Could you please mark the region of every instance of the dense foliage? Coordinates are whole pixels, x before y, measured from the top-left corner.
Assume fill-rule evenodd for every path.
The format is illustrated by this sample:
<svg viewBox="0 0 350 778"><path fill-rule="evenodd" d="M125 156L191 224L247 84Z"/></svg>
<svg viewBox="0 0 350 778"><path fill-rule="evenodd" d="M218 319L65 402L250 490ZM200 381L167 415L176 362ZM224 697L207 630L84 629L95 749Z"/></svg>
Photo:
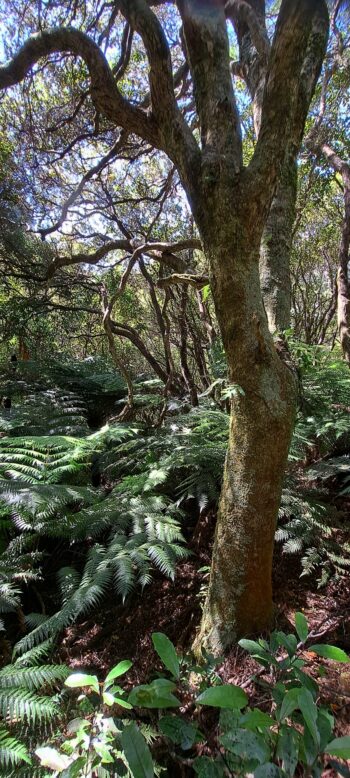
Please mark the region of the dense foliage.
<svg viewBox="0 0 350 778"><path fill-rule="evenodd" d="M193 1L3 0L0 10L0 61L0 123L0 775L9 778L64 778L241 777L272 778L350 776L348 591L350 562L350 252L350 56L349 3L339 0L219 0ZM272 606L271 577L278 595L276 611Z"/></svg>

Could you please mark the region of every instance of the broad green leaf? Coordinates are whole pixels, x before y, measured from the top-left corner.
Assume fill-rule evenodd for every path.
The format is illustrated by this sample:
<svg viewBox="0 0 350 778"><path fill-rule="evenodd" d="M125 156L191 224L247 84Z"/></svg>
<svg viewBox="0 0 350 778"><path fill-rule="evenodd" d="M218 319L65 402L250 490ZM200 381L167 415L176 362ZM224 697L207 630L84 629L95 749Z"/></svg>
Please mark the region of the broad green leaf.
<svg viewBox="0 0 350 778"><path fill-rule="evenodd" d="M337 738L331 741L325 748L325 752L334 756L344 759L350 759L350 736L342 736L344 737Z"/></svg>
<svg viewBox="0 0 350 778"><path fill-rule="evenodd" d="M146 685L141 685L132 689L129 695L128 700L130 704L137 707L152 708L161 708L180 707L180 701L171 692L176 688L175 684L165 679L157 679L150 684Z"/></svg>
<svg viewBox="0 0 350 778"><path fill-rule="evenodd" d="M308 650L315 652L318 656L329 659L337 661L343 663L350 662L350 657L341 649L337 647L331 645L323 644L317 644L310 646Z"/></svg>
<svg viewBox="0 0 350 778"><path fill-rule="evenodd" d="M320 735L320 750L324 751L326 746L330 740L334 725L334 718L330 712L325 708L321 708L318 710L317 725Z"/></svg>
<svg viewBox="0 0 350 778"><path fill-rule="evenodd" d="M303 735L301 739L300 744L299 758L302 762L310 767L314 765L316 761L320 751L319 744L316 742L307 726L305 726Z"/></svg>
<svg viewBox="0 0 350 778"><path fill-rule="evenodd" d="M99 685L97 677L95 676L82 673L73 673L65 680L64 684L70 688L80 688L89 687L94 689L99 694Z"/></svg>
<svg viewBox="0 0 350 778"><path fill-rule="evenodd" d="M121 741L124 752L132 774L134 778L153 778L154 772L152 756L143 736L135 723L131 722L123 731L121 737Z"/></svg>
<svg viewBox="0 0 350 778"><path fill-rule="evenodd" d="M283 632L277 632L276 635L280 645L284 647L287 651L290 658L294 656L297 650L297 640L294 634L288 634L288 635Z"/></svg>
<svg viewBox="0 0 350 778"><path fill-rule="evenodd" d="M298 760L300 735L294 728L286 726L282 726L278 735L277 750L277 756L282 762L282 767L288 777L291 778L295 775L295 770Z"/></svg>
<svg viewBox="0 0 350 778"><path fill-rule="evenodd" d="M110 752L109 748L103 743L94 741L94 747L97 754L101 757L102 763L107 763L112 764L114 763L114 759Z"/></svg>
<svg viewBox="0 0 350 778"><path fill-rule="evenodd" d="M253 759L258 764L263 764L269 760L271 755L269 745L263 735L243 729L236 730L221 737L220 742L226 749L238 756L243 760L250 763Z"/></svg>
<svg viewBox="0 0 350 778"><path fill-rule="evenodd" d="M159 632L152 634L152 642L157 653L164 665L174 677L178 679L180 674L179 662L174 645L165 634Z"/></svg>
<svg viewBox="0 0 350 778"><path fill-rule="evenodd" d="M85 756L80 756L71 763L68 768L61 772L60 773L60 778L80 778L80 776L84 774L84 770L86 767L86 761Z"/></svg>
<svg viewBox="0 0 350 778"><path fill-rule="evenodd" d="M304 687L308 689L312 693L315 698L318 693L318 684L306 673L299 669L295 667L295 663L292 664L294 669L295 675Z"/></svg>
<svg viewBox="0 0 350 778"><path fill-rule="evenodd" d="M299 703L298 696L299 698L300 688L293 688L286 692L283 698L278 718L281 722L284 719L288 718L295 709L299 708Z"/></svg>
<svg viewBox="0 0 350 778"><path fill-rule="evenodd" d="M299 691L298 700L300 709L302 713L305 723L315 743L319 745L320 741L320 737L317 725L317 719L318 711L317 706L310 691L305 688Z"/></svg>
<svg viewBox="0 0 350 778"><path fill-rule="evenodd" d="M249 729L255 729L260 728L265 729L275 725L276 724L276 720L267 714L262 711L258 709L254 709L250 711L240 718L239 726Z"/></svg>
<svg viewBox="0 0 350 778"><path fill-rule="evenodd" d="M128 660L124 660L117 664L108 674L105 680L104 685L106 689L114 679L126 673L132 666L132 662Z"/></svg>
<svg viewBox="0 0 350 778"><path fill-rule="evenodd" d="M274 656L268 651L261 646L258 642L247 639L242 639L239 641L239 645L261 664L266 667L271 664L275 666L278 664Z"/></svg>
<svg viewBox="0 0 350 778"><path fill-rule="evenodd" d="M131 710L133 707L128 701L124 699L119 697L115 697L115 704L116 704L126 709Z"/></svg>
<svg viewBox="0 0 350 778"><path fill-rule="evenodd" d="M105 692L103 692L103 701L106 705L111 706L115 704L115 699L114 695L107 691Z"/></svg>
<svg viewBox="0 0 350 778"><path fill-rule="evenodd" d="M246 706L248 702L248 698L245 692L240 687L228 684L220 686L208 688L196 699L196 704L204 705L221 708L234 709L240 709Z"/></svg>
<svg viewBox="0 0 350 778"><path fill-rule="evenodd" d="M295 627L300 641L304 643L307 639L308 635L308 623L306 618L304 614L300 612L295 612Z"/></svg>
<svg viewBox="0 0 350 778"><path fill-rule="evenodd" d="M197 728L192 724L179 716L173 715L175 716L165 716L160 719L159 726L160 731L174 743L181 746L183 750L189 749L195 742L199 742L203 737Z"/></svg>
<svg viewBox="0 0 350 778"><path fill-rule="evenodd" d="M67 724L66 731L68 735L76 734L78 731L83 730L90 727L90 721L86 719L80 718L77 718L73 719Z"/></svg>

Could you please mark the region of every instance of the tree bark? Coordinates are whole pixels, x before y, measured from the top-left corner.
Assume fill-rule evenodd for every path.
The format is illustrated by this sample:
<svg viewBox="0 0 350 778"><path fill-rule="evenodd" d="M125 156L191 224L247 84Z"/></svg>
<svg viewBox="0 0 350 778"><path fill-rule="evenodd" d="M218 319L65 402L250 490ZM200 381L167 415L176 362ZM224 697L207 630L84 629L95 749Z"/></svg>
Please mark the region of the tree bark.
<svg viewBox="0 0 350 778"><path fill-rule="evenodd" d="M260 273L261 287L265 309L271 333L280 333L290 328L291 314L291 287L290 264L293 228L295 217L297 190L297 166L295 154L288 154L284 163L280 179L263 234L260 255Z"/></svg>
<svg viewBox="0 0 350 778"><path fill-rule="evenodd" d="M232 402L229 442L216 528L209 587L200 630L195 640L194 649L199 656L202 646L218 655L241 635L264 629L269 625L272 613L272 559L276 521L296 406L296 382L293 374L278 356L269 330L261 296L258 263L260 238L255 229L255 245L247 239L254 231L250 220L242 230L243 215L239 223L240 234L232 242L232 234L224 240L224 225L219 244L207 246L213 271L212 288L227 359L230 383L238 385L240 390ZM235 245L234 258L231 245Z"/></svg>
<svg viewBox="0 0 350 778"><path fill-rule="evenodd" d="M350 164L344 161L329 145L324 143L321 147L321 151L336 172L342 176L344 204L344 211L339 252L339 262L337 274L337 319L340 342L344 358L350 367L350 288L348 271L350 244Z"/></svg>

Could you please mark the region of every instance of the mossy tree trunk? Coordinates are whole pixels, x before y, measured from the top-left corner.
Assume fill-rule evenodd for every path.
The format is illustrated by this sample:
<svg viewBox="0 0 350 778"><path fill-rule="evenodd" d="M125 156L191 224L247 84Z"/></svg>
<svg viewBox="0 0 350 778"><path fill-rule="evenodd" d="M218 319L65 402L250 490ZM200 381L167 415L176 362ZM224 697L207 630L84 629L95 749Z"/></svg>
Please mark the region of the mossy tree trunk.
<svg viewBox="0 0 350 778"><path fill-rule="evenodd" d="M202 645L218 655L239 636L264 629L269 625L272 612L272 559L276 521L296 406L296 384L293 374L277 354L264 310L259 279L259 235L252 242L252 225L249 219L245 225L243 213L237 221L237 235L228 234L224 212L218 242L212 240L207 250L212 269L212 288L228 363L229 377L233 392L229 442L216 528L209 587L200 631L193 646L199 655Z"/></svg>

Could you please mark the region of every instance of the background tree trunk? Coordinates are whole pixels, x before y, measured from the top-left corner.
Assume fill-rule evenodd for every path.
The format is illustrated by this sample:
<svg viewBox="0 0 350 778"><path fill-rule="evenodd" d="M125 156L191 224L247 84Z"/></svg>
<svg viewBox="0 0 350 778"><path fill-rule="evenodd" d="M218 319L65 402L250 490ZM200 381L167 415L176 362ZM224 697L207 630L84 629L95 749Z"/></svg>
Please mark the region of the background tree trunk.
<svg viewBox="0 0 350 778"><path fill-rule="evenodd" d="M297 192L297 166L294 153L290 152L286 156L280 180L271 207L262 240L260 255L260 276L262 293L270 331L274 333L281 332L289 328L291 319L291 290L290 261L292 245L292 232L294 223Z"/></svg>

